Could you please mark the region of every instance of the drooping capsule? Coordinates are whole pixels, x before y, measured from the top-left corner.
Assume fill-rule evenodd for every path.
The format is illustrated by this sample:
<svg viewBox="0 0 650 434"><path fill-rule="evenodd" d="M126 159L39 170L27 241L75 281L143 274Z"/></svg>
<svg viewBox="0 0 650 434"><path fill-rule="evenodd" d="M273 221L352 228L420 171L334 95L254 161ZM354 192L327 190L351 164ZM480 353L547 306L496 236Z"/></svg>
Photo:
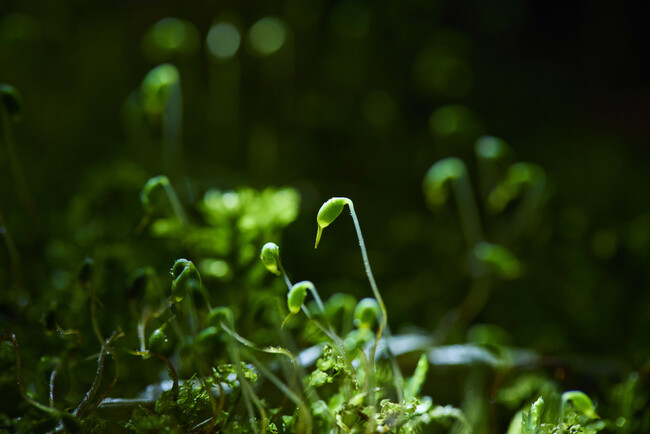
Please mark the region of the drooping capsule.
<svg viewBox="0 0 650 434"><path fill-rule="evenodd" d="M147 213L152 213L154 210L153 199L154 192L158 190L158 188L163 187L163 188L170 183L169 179L163 175L159 175L151 178L147 181L140 194L140 199L142 204L144 208Z"/></svg>
<svg viewBox="0 0 650 434"><path fill-rule="evenodd" d="M354 310L354 325L358 328L372 328L378 321L380 314L380 308L378 302L373 298L364 298L359 301Z"/></svg>
<svg viewBox="0 0 650 434"><path fill-rule="evenodd" d="M561 411L563 415L566 414L566 410L569 402L571 402L575 408L588 417L594 419L598 419L599 417L595 410L595 406L589 396L580 391L575 390L573 391L568 391L563 393L561 397Z"/></svg>
<svg viewBox="0 0 650 434"><path fill-rule="evenodd" d="M14 122L20 120L22 113L22 107L23 105L21 96L17 89L10 85L4 83L0 85L0 104L2 108Z"/></svg>
<svg viewBox="0 0 650 434"><path fill-rule="evenodd" d="M335 221L341 213L346 204L350 204L350 199L342 197L333 197L325 202L321 207L317 215L317 223L318 227L315 247L317 248L321 238L323 229Z"/></svg>
<svg viewBox="0 0 650 434"><path fill-rule="evenodd" d="M221 324L223 324L230 328L234 328L234 319L232 310L228 307L222 306L212 308L208 314L206 322L210 326L221 328Z"/></svg>
<svg viewBox="0 0 650 434"><path fill-rule="evenodd" d="M261 251L260 258L263 264L268 271L276 275L281 275L280 267L279 247L275 243L269 242L264 245Z"/></svg>
<svg viewBox="0 0 650 434"><path fill-rule="evenodd" d="M157 353L162 353L166 352L169 346L169 340L167 336L164 331L163 327L154 330L150 336L148 340L148 347L150 352Z"/></svg>
<svg viewBox="0 0 650 434"><path fill-rule="evenodd" d="M506 248L497 244L485 242L479 242L474 248L474 254L477 259L483 263L493 272L500 277L506 279L515 279L522 274L522 264L512 252Z"/></svg>
<svg viewBox="0 0 650 434"><path fill-rule="evenodd" d="M172 86L179 86L180 80L180 75L178 69L173 65L168 63L164 63L151 70L145 77L142 83L141 92L142 103L145 113L155 116L161 115L164 112L167 105Z"/></svg>
<svg viewBox="0 0 650 434"><path fill-rule="evenodd" d="M193 262L186 259L178 259L174 264L171 271L172 276L174 279L172 282L172 296L175 302L180 302L187 295L188 291L195 290L201 290L202 286L202 281L199 273Z"/></svg>
<svg viewBox="0 0 650 434"><path fill-rule="evenodd" d="M447 186L447 182L458 178L467 173L466 167L462 160L455 157L450 157L439 161L433 164L427 172L423 182L423 188L425 196L429 203L435 206L441 205L445 203L449 194Z"/></svg>
<svg viewBox="0 0 650 434"><path fill-rule="evenodd" d="M309 288L314 286L312 282L306 281L302 281L293 285L289 292L287 296L287 304L289 311L293 314L297 314L301 309L306 297L306 293Z"/></svg>

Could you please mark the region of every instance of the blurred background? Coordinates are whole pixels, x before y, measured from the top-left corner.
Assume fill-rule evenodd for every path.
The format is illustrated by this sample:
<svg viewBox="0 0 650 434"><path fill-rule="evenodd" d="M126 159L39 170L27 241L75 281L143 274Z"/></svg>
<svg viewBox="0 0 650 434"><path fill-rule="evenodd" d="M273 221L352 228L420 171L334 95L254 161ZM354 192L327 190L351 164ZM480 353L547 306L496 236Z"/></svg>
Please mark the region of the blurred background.
<svg viewBox="0 0 650 434"><path fill-rule="evenodd" d="M231 2L121 1L3 1L0 5L0 82L14 86L22 96L22 115L11 122L13 157L8 145L0 149L0 211L21 259L25 290L19 302L26 305L43 291L55 290L72 266L58 261L56 239L74 245L79 262L99 244L133 235L142 215L138 192L150 176L167 174L186 206L207 189L295 187L301 195L300 214L280 240L285 266L294 280L314 280L324 297L346 291L359 298L370 295L351 222L344 218L327 230L317 252L313 248L319 205L334 195L354 200L378 283L387 303L393 331L416 329L445 334L444 343L465 342L473 324L490 324L509 345L532 348L544 354L574 354L611 360L635 370L650 357L650 148L648 144L650 103L650 40L645 16L631 3L497 0L435 1L288 0ZM470 250L453 193L438 204L429 203L422 189L426 172L436 161L453 156L465 161L484 240L507 248L516 263L515 272L489 277L489 289L478 289L478 301L466 298L484 275L466 258ZM525 190L516 190L499 209L489 208L489 196L515 162L529 162L542 172L536 206L529 214L517 212L526 200ZM493 159L494 180L486 172L476 145L487 138L507 150L502 160ZM470 305L466 327L447 334L440 331L453 308ZM176 251L151 250L150 262L164 272L179 255ZM10 249L0 248L2 287L12 287ZM20 322L5 299L4 319Z"/></svg>

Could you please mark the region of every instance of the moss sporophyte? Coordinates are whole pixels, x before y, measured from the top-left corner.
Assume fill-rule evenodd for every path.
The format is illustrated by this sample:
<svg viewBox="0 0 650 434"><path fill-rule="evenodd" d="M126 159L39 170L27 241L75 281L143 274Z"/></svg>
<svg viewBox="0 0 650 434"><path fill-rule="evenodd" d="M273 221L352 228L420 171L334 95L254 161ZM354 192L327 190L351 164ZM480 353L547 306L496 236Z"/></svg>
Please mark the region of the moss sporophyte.
<svg viewBox="0 0 650 434"><path fill-rule="evenodd" d="M448 405L436 405L431 397L424 395L431 366L448 368L458 362L472 370L516 371L522 355L503 347L495 351L488 335L484 345L462 344L433 346L431 335L391 335L385 305L377 286L352 200L337 196L325 202L317 213L317 247L326 228L334 224L347 206L351 213L371 294L358 300L350 294L334 294L323 302L316 283L306 279L293 284L282 262L279 245L267 239L279 239L279 229L297 216L298 202L286 190L271 190L266 194L247 190L206 193L187 215L166 177L153 177L146 184L141 197L150 234L170 242L189 257L176 260L166 274L139 263L125 274L119 303L106 296L102 281L108 278L106 261L101 255L77 265L76 295L91 308L89 318L78 330L61 328L61 322L74 322L54 310L42 320L51 337L76 340L60 357L41 360L49 379L44 395L37 385L28 389L22 377L20 350L15 334L2 335L11 345L0 346L0 361L6 361L8 349L13 351L20 396L33 420L46 418L52 431L92 431L104 423L107 412L114 410L127 415L123 426L135 432L330 433L341 434L387 432L411 434L437 428L463 433L471 433L470 413ZM547 378L536 383L510 386L514 390L544 390L543 396L530 405L529 396L517 402L519 410L508 434L594 433L603 428L591 398L578 390L563 393ZM467 247L471 258L483 267L484 274L475 279L482 284L497 279L518 280L524 269L518 257L503 245L481 240ZM431 196L446 199L445 184L466 177L466 168L453 159L436 167L424 185ZM92 371L82 371L90 379L86 392L74 394L64 389L70 369L84 370L87 363L74 355L87 351L96 361ZM123 377L136 381L130 371L147 380L149 387L135 398L110 398L110 394ZM95 333L94 347L84 346L82 336ZM472 301L486 287L478 285L467 296ZM282 279L270 285L265 271ZM126 370L124 353L136 356ZM114 318L106 314L109 307L119 306ZM477 307L469 304L460 307L463 313ZM526 363L538 363L527 354ZM403 378L402 367L411 374ZM272 205L280 198L283 206ZM442 206L439 199L430 205ZM246 236L238 235L245 226ZM495 385L495 400L500 399Z"/></svg>

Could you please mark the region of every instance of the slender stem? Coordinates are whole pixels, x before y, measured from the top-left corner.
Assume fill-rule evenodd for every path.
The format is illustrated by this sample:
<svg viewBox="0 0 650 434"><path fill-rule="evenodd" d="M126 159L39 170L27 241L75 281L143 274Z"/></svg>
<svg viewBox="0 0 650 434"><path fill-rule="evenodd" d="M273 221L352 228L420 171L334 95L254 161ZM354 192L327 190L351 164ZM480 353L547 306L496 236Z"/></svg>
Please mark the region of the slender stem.
<svg viewBox="0 0 650 434"><path fill-rule="evenodd" d="M113 359L115 366L115 372L112 380L107 389L100 396L97 400L90 412L92 413L99 405L109 394L115 385L116 385L119 378L119 365L115 356L114 352L112 351L111 356Z"/></svg>
<svg viewBox="0 0 650 434"><path fill-rule="evenodd" d="M374 371L375 356L378 343L384 331L390 336L390 330L387 324L387 309L379 291L371 269L359 222L352 201L348 200L348 204L350 211L356 230L366 272L374 295L379 305L382 315L370 357L370 362ZM395 385L399 400L402 401L403 397L403 376L388 343L386 343L387 353L391 364ZM374 399L374 391L371 395Z"/></svg>
<svg viewBox="0 0 650 434"><path fill-rule="evenodd" d="M478 243L484 240L484 236L481 222L472 187L466 169L462 173L459 177L453 179L453 186L456 196L458 209L465 238L469 248L471 249Z"/></svg>
<svg viewBox="0 0 650 434"><path fill-rule="evenodd" d="M303 432L308 434L312 432L312 420L310 411L306 407L304 401L297 395L285 384L251 354L247 353L250 358L263 375L267 377L276 387L290 399L292 400L306 419L307 425L307 430Z"/></svg>
<svg viewBox="0 0 650 434"><path fill-rule="evenodd" d="M256 358L249 352L246 352L246 354L260 371L266 377L279 389L300 408L305 402L283 382L269 370Z"/></svg>
<svg viewBox="0 0 650 434"><path fill-rule="evenodd" d="M25 174L16 152L15 142L11 125L11 120L9 119L9 115L3 107L0 107L0 115L2 123L3 138L4 140L13 176L18 188L18 192L21 200L31 213L35 207L27 184Z"/></svg>
<svg viewBox="0 0 650 434"><path fill-rule="evenodd" d="M255 434L259 432L257 425L254 422L255 416L252 405L251 400L254 401L264 419L266 414L259 400L252 389L249 382L245 377L241 365L241 358L238 350L234 342L234 338L231 337L227 346L228 350L233 361L237 372L237 376L244 396L245 403L249 416L252 429ZM266 428L262 425L263 431Z"/></svg>
<svg viewBox="0 0 650 434"><path fill-rule="evenodd" d="M145 342L145 335L146 325L147 319L143 318L138 322L137 329L138 337L140 345L140 351L143 352L147 351L146 345Z"/></svg>
<svg viewBox="0 0 650 434"><path fill-rule="evenodd" d="M179 392L179 382L178 375L174 367L167 357L158 353L150 352L148 353L162 360L167 366L170 372L170 376L173 382L172 389L172 395L175 402L178 398Z"/></svg>
<svg viewBox="0 0 650 434"><path fill-rule="evenodd" d="M177 81L170 85L168 99L163 116L162 134L162 138L164 165L166 172L174 175L181 175L183 171L182 138L182 94L180 81Z"/></svg>
<svg viewBox="0 0 650 434"><path fill-rule="evenodd" d="M105 342L103 337L97 320L96 313L96 303L94 293L91 293L90 299L91 315L91 319L93 331L98 340L101 346Z"/></svg>
<svg viewBox="0 0 650 434"><path fill-rule="evenodd" d="M285 270L279 257L278 255L277 259L278 267L285 282L285 283L289 290L292 288L292 284Z"/></svg>
<svg viewBox="0 0 650 434"><path fill-rule="evenodd" d="M370 265L358 218L355 211L354 206L351 200L347 200L351 215L357 234L363 260L364 267L374 296L378 303L381 311L381 319L376 334L375 341L369 356L370 371L369 380L369 386L371 402L374 406L374 384L375 356L378 343L387 324L387 311L383 299L380 294L373 274Z"/></svg>
<svg viewBox="0 0 650 434"><path fill-rule="evenodd" d="M208 425L206 428L206 432L211 432L213 427L216 423L218 415L219 415L217 407L217 403L215 398L208 386L207 381L202 377L204 376L199 376L198 379L202 387L208 395L210 400L211 409L213 414L212 418L208 419Z"/></svg>
<svg viewBox="0 0 650 434"><path fill-rule="evenodd" d="M170 182L165 182L163 185L166 194L171 204L175 214L183 226L187 225L188 222L187 217L184 211L181 203L173 187Z"/></svg>
<svg viewBox="0 0 650 434"><path fill-rule="evenodd" d="M94 381L91 387L78 407L74 410L73 415L78 417L83 414L86 408L97 392L100 386L104 368L104 361L106 356L110 350L110 345L117 339L123 335L122 331L120 329L113 331L113 333L104 343L99 354L97 363L98 367Z"/></svg>
<svg viewBox="0 0 650 434"><path fill-rule="evenodd" d="M58 366L52 370L51 376L50 374L49 389L49 404L50 408L54 408L54 382L57 374L57 370Z"/></svg>
<svg viewBox="0 0 650 434"><path fill-rule="evenodd" d="M270 354L278 354L287 356L290 359L294 369L297 368L297 362L294 355L289 351L283 348L279 347L260 347L243 337L239 335L233 330L229 328L222 322L220 325L224 331L233 338L245 346L258 351L263 352Z"/></svg>
<svg viewBox="0 0 650 434"><path fill-rule="evenodd" d="M390 340L386 338L386 353L388 356L391 365L391 369L393 373L393 380L395 384L396 391L399 402L403 402L404 398L404 380L403 375L395 357L390 347ZM391 333L390 326L387 325L385 332L387 338L391 338Z"/></svg>
<svg viewBox="0 0 650 434"><path fill-rule="evenodd" d="M25 400L35 407L50 414L59 415L59 411L53 408L51 408L40 403L26 393L22 377L22 362L20 350L15 334L7 332L0 338L0 342L9 339L12 343L16 357L16 375L19 388L21 394Z"/></svg>
<svg viewBox="0 0 650 434"><path fill-rule="evenodd" d="M324 309L322 310L326 321L327 328L314 318L304 304L301 307L301 308L306 317L315 324L317 328L331 340L336 346L339 352L343 358L347 366L350 368L351 372L356 372L356 370L347 356L347 354L344 348L344 345L341 339L336 333L331 325L327 319Z"/></svg>
<svg viewBox="0 0 650 434"><path fill-rule="evenodd" d="M340 338L336 333L329 320L327 317L324 305L316 289L311 287L310 290L325 320L327 329L311 316L309 311L304 304L300 307L307 318L315 324L319 330L325 334L337 347L340 353L353 372L356 371L346 356L343 343ZM285 270L279 257L277 259L279 269L288 289L291 290L292 286L293 286Z"/></svg>
<svg viewBox="0 0 650 434"><path fill-rule="evenodd" d="M65 336L74 334L76 337L76 345L68 352L66 356L63 360L59 362L52 372L50 377L49 390L49 395L50 407L54 408L54 396L55 380L57 376L62 365L67 362L74 356L81 346L82 342L82 335L80 331L75 329L62 329L57 323L57 330L60 334Z"/></svg>
<svg viewBox="0 0 650 434"><path fill-rule="evenodd" d="M0 210L0 230L2 231L0 235L2 235L8 250L10 259L13 280L19 291L23 291L22 275L21 268L21 259L10 232L4 219L1 209Z"/></svg>

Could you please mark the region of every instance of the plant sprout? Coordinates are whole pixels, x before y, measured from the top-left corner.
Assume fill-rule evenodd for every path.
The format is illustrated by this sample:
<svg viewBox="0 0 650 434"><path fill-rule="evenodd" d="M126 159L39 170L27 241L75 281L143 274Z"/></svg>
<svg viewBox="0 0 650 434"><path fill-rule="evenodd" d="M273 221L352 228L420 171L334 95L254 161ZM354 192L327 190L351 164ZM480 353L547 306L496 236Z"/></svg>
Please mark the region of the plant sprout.
<svg viewBox="0 0 650 434"><path fill-rule="evenodd" d="M155 193L158 189L162 188L169 201L176 216L181 223L181 224L186 225L188 221L180 201L168 178L162 174L151 178L147 181L140 194L141 203L149 216L153 213L155 209L153 197Z"/></svg>
<svg viewBox="0 0 650 434"><path fill-rule="evenodd" d="M17 89L9 84L0 83L0 145L4 146L9 162L19 198L30 213L33 220L36 217L34 212L35 206L30 192L28 186L23 168L18 157L15 140L13 132L13 123L19 122L22 118L23 106L23 101L21 96Z"/></svg>
<svg viewBox="0 0 650 434"><path fill-rule="evenodd" d="M387 326L387 311L382 297L379 291L373 274L370 265L358 218L356 214L352 200L344 197L333 197L324 203L321 207L317 215L317 225L318 225L315 248L317 248L322 235L323 229L333 223L341 213L345 205L348 206L355 228L362 256L364 267L374 296L379 306L381 313L379 323L372 348L371 348L369 357L370 373L369 379L370 399L374 404L374 383L375 357L378 344ZM398 392L401 398L401 389L402 377L399 368L390 351L390 347L387 347Z"/></svg>
<svg viewBox="0 0 650 434"><path fill-rule="evenodd" d="M180 73L174 65L166 63L153 68L144 78L141 87L141 101L144 112L152 122L160 122L162 130L163 165L166 173L177 174L182 170L182 152L181 148L182 134L182 94L180 82Z"/></svg>
<svg viewBox="0 0 650 434"><path fill-rule="evenodd" d="M437 162L427 171L423 183L425 197L431 206L436 207L445 203L449 194L447 184L451 183L455 194L460 218L466 241L470 247L483 240L482 226L466 166L461 159L450 157Z"/></svg>

